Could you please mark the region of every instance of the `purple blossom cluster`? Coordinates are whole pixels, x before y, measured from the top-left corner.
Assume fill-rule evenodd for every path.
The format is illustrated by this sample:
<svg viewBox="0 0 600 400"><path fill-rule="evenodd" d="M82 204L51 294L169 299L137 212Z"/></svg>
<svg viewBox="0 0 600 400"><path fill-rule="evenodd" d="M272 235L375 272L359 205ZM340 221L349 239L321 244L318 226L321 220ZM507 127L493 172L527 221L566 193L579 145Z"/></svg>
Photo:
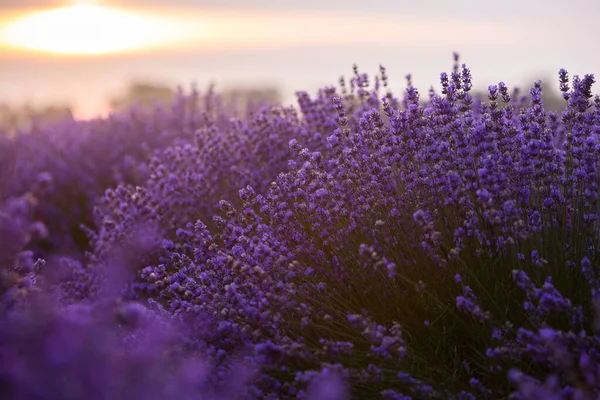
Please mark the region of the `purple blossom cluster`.
<svg viewBox="0 0 600 400"><path fill-rule="evenodd" d="M600 98L592 96L593 75L568 77L566 70L559 70L559 84L566 105L561 113L544 109L541 81L535 82L526 97L501 82L488 88L487 100L472 93L472 72L456 56L452 72L440 75L441 90L422 96L407 75L407 89L398 97L390 90L384 66L373 79L355 66L353 76L316 93L297 92L298 108L256 104L244 113L222 106L216 93L181 95L173 108L114 115L107 119L37 128L0 143L5 160L1 173L8 175L0 218L1 252L0 390L10 398L288 398L311 399L375 398L392 399L594 399L600 397L600 198Z"/></svg>

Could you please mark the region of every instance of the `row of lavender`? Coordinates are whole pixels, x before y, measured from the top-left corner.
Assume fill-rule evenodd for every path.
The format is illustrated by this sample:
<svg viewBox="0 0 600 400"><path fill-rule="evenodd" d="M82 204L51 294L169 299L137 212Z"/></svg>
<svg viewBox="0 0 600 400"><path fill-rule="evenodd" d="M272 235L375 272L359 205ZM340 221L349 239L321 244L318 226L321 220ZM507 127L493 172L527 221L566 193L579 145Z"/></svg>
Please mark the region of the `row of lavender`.
<svg viewBox="0 0 600 400"><path fill-rule="evenodd" d="M298 92L299 109L255 106L243 114L223 106L216 94L181 96L172 109L117 115L107 119L46 127L2 142L4 180L2 226L2 323L0 332L0 388L15 398L314 398L520 398L596 398L600 393L600 322L596 320L600 235L599 221L600 99L591 95L593 76L569 79L564 69L558 74L566 108L561 114L544 110L539 82L523 97L502 83L490 87L486 102L473 98L471 72L457 60L452 73L441 75L441 94L431 89L424 100L411 84L400 98L390 92L384 67L374 81L356 70L350 81L321 89L315 98Z"/></svg>

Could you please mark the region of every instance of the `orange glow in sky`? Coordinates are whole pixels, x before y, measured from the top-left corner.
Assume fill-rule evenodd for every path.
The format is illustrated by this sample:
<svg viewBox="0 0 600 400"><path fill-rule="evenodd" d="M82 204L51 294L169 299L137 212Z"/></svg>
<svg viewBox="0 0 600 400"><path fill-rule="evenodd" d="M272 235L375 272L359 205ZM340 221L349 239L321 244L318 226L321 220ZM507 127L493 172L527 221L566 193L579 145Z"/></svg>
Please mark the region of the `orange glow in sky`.
<svg viewBox="0 0 600 400"><path fill-rule="evenodd" d="M382 44L404 46L422 46L460 43L512 43L519 37L531 40L534 34L521 35L517 29L507 30L502 25L488 21L458 21L441 17L417 18L413 16L365 15L355 13L331 12L327 13L220 10L189 9L168 7L123 8L102 5L98 2L80 0L64 7L42 10L24 10L18 15L5 15L0 22L0 49L18 53L28 52L58 54L75 56L146 52L161 53L173 51L232 51L265 48L297 46L354 45ZM484 31L503 31L502 35L491 36L478 34ZM363 35L358 31L377 32L377 35Z"/></svg>
<svg viewBox="0 0 600 400"><path fill-rule="evenodd" d="M167 43L175 39L178 34L177 25L172 21L92 4L79 4L65 7L28 13L9 22L0 28L0 43L14 47L41 52L82 55L116 53L142 49Z"/></svg>

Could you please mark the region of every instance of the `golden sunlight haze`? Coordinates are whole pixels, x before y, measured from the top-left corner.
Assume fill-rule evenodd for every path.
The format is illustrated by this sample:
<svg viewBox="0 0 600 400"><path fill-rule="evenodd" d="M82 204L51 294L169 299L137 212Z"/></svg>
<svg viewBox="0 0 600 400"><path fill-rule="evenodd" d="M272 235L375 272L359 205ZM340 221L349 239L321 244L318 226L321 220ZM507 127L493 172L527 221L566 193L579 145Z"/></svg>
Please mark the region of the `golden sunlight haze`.
<svg viewBox="0 0 600 400"><path fill-rule="evenodd" d="M135 14L91 4L81 4L60 8L34 12L5 24L0 30L0 39L4 44L18 48L35 51L69 54L95 54L112 53L140 49L167 42L175 37L177 32L176 25L172 22Z"/></svg>

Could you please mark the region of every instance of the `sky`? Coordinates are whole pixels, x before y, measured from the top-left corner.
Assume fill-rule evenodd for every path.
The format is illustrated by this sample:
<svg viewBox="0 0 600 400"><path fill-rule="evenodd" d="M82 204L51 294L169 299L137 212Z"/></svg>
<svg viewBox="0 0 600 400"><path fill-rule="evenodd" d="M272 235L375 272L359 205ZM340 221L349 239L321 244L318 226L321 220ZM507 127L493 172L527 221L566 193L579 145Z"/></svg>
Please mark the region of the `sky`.
<svg viewBox="0 0 600 400"><path fill-rule="evenodd" d="M108 113L108 98L121 90L128 82L137 79L187 86L195 81L201 87L215 81L218 87L276 85L281 88L285 101L292 104L295 90L316 91L318 87L336 83L340 75L350 75L355 62L363 72L375 74L380 63L386 66L394 89L403 90L405 74L411 73L415 84L424 94L431 85L438 86L439 73L451 68L453 51L457 51L472 70L476 88L503 81L510 85L523 85L541 77L555 86L557 70L564 67L572 74L600 73L600 58L595 30L600 19L600 2L596 0L557 1L509 0L494 2L475 0L439 0L417 1L393 0L107 0L87 1L64 0L0 0L0 102L64 103L72 105L77 117L85 118Z"/></svg>

